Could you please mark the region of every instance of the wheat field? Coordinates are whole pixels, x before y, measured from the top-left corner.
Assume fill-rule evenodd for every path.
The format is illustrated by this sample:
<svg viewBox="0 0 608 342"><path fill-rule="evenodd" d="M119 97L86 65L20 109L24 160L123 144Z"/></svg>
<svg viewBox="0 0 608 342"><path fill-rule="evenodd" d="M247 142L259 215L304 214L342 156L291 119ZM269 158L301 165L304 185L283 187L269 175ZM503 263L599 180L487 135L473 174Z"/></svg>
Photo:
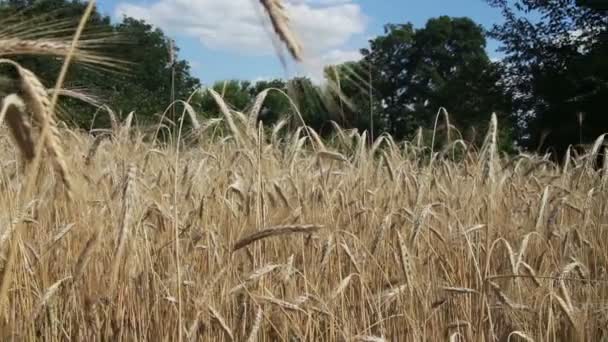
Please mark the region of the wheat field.
<svg viewBox="0 0 608 342"><path fill-rule="evenodd" d="M126 122L117 124L111 134L95 137L65 128L59 131L71 180L71 200L56 170L44 163L32 199L20 205L23 187L20 152L5 128L0 136L2 251L7 255L9 237L15 237L15 258L10 289L1 311L3 340L144 340L173 341L181 334L184 340L292 341L599 341L608 335L607 223L606 168L592 168L593 155L570 156L567 165L557 166L541 158L523 155L513 158L500 157L494 149L491 131L483 149L477 151L457 141L438 151L414 143L397 144L385 135L369 145L367 136L341 129L332 141L321 141L313 131L301 129L290 135L282 124L266 128L255 126L247 116L228 110L223 120L199 124L198 129L180 134L180 144L152 144L144 131ZM230 134L218 138L213 133L218 125L228 124Z"/></svg>
<svg viewBox="0 0 608 342"><path fill-rule="evenodd" d="M546 156L526 155L506 156L497 151L497 120L492 115L485 143L480 148L467 144L450 128L445 137L419 135L413 142L395 142L389 135L370 139L366 134L337 127L332 139L323 139L305 126L293 131L287 129L299 120L264 127L256 119L268 91L261 93L247 113L234 112L214 90L208 90L222 110L222 118L201 122L187 105L179 121L162 120L157 127L139 127L132 114L121 120L110 110L112 129L96 135L66 127L54 117L57 97L71 59L104 65L113 61L79 50L76 43L92 7L91 2L73 39L52 46L40 41L0 46L0 57L25 52L58 54L67 58L53 92L45 88L33 73L7 58L0 63L14 68L19 79L18 90L3 98L0 119L0 340L4 341L481 341L604 341L608 339L608 157L597 166L598 155L607 153L603 135L582 156L570 151L560 166ZM301 51L290 32L279 1L261 1L277 34L297 60ZM447 112L441 119L450 127Z"/></svg>

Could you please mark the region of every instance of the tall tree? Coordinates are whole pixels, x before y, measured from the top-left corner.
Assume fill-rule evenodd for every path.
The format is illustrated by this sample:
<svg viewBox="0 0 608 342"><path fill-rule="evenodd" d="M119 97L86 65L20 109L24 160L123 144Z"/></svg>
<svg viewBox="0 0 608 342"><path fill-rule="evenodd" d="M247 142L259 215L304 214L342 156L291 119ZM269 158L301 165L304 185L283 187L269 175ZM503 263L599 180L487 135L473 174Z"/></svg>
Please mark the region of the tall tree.
<svg viewBox="0 0 608 342"><path fill-rule="evenodd" d="M478 130L484 128L492 112L498 112L502 118L509 119L510 104L500 81L501 70L499 66L491 62L485 50L486 42L483 29L468 18L452 18L444 16L427 21L426 27L417 30L410 24L390 24L385 27L385 34L371 40L369 48L361 50L364 58L360 63L358 81L367 80L360 83L358 88L348 90L362 92L359 96L369 93L367 83L371 82L376 103L371 105L367 102L365 116L369 116L370 110L380 116L386 130L398 138L411 137L418 127L431 127L440 107L445 107L449 111L451 120L461 129L477 126Z"/></svg>
<svg viewBox="0 0 608 342"><path fill-rule="evenodd" d="M554 150L558 156L563 154L568 145L589 142L599 135L608 131L608 119L605 114L605 99L608 94L608 63L606 59L608 51L608 42L605 38L608 26L608 16L598 1L557 0L553 1L537 0L487 0L489 4L502 10L505 22L494 26L489 34L502 42L502 50L505 55L503 62L507 70L505 81L515 95L515 104L521 124L520 140L527 147Z"/></svg>
<svg viewBox="0 0 608 342"><path fill-rule="evenodd" d="M104 79L104 83L99 85L108 96L111 104L125 110L134 110L145 116L164 111L173 99L187 99L200 85L199 80L191 76L189 62L175 59L175 55L179 52L179 48L170 42L169 38L159 29L155 29L150 25L141 20L125 17L122 22L115 26L116 33L125 40L124 46L119 46L109 53L130 63L129 70L118 78L114 75Z"/></svg>

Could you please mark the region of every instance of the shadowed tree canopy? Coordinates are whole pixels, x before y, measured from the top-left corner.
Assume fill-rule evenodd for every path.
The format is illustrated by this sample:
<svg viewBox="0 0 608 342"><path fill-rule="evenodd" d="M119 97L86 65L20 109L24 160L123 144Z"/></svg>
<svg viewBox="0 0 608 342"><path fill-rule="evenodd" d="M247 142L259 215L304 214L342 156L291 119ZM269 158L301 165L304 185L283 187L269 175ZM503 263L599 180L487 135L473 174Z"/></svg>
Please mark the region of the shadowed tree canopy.
<svg viewBox="0 0 608 342"><path fill-rule="evenodd" d="M215 82L211 88L221 96L229 107L238 111L245 111L252 101L252 95L250 91L251 83L247 81L231 80ZM209 117L218 117L222 116L219 107L213 97L207 92L203 92L193 99L193 103L197 109L201 111L204 116Z"/></svg>
<svg viewBox="0 0 608 342"><path fill-rule="evenodd" d="M577 0L576 3L579 6L600 10L608 11L608 0Z"/></svg>
<svg viewBox="0 0 608 342"><path fill-rule="evenodd" d="M510 101L499 81L501 77L501 70L498 64L491 62L485 50L486 42L483 29L468 18L454 18L443 16L428 21L425 27L416 30L412 24L388 24L384 34L371 40L369 48L362 50L363 60L357 63L345 64L339 67L340 87L347 97L355 99L355 107L360 109L358 126L371 125L372 117L377 132L387 131L397 138L411 137L419 127L432 127L439 108L444 106L450 112L450 121L463 131L484 131L491 114L496 111L502 119L507 119L510 112ZM329 69L327 75L336 80Z"/></svg>
<svg viewBox="0 0 608 342"><path fill-rule="evenodd" d="M163 32L142 21L126 17L120 22L115 24L95 10L83 36L83 39L105 37L99 45L99 53L120 61L121 68L101 68L75 64L70 67L65 85L70 88L83 89L99 98L100 102L116 110L135 111L139 119L144 121L153 115L164 111L171 104L172 71L175 72L175 99L186 99L199 85L199 81L190 75L190 68L187 62L175 59L170 65L170 42ZM5 21L17 13L23 20L35 18L40 25L59 20L72 20L75 27L86 6L84 2L64 0L6 0L0 2L0 20ZM28 56L16 58L21 64L35 72L47 87L51 87L54 83L61 66L61 61L55 58L39 56ZM66 100L61 103L67 115L64 119L88 128L96 108L78 101ZM107 116L100 115L96 124L107 125ZM54 35L50 31L45 37L50 38Z"/></svg>
<svg viewBox="0 0 608 342"><path fill-rule="evenodd" d="M492 5L500 9L506 19L503 24L494 26L490 33L492 37L501 41L505 57L503 62L507 70L505 79L515 96L515 105L521 125L520 139L525 146L543 150L551 149L560 157L570 144L589 143L601 134L608 132L608 119L605 108L605 100L608 95L608 64L605 59L608 54L608 42L605 38L608 26L608 15L601 1L591 0L524 0L511 1L501 0L486 0Z"/></svg>
<svg viewBox="0 0 608 342"><path fill-rule="evenodd" d="M259 114L259 119L267 126L276 123L279 119L290 115L293 111L289 100L285 95L288 91L286 82L281 79L276 79L272 80L262 80L257 82L250 87L250 94L253 99L265 90L270 89L267 95L262 108Z"/></svg>

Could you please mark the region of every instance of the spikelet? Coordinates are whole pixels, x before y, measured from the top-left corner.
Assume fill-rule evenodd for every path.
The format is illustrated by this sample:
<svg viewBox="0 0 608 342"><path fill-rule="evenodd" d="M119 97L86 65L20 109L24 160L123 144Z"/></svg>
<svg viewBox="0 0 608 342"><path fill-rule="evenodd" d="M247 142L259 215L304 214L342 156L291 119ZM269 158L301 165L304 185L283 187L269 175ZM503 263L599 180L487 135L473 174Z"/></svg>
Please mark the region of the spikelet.
<svg viewBox="0 0 608 342"><path fill-rule="evenodd" d="M35 320L57 291L60 287L66 280L71 279L69 275L68 277L62 279L56 282L47 289L35 308L30 317L30 320Z"/></svg>
<svg viewBox="0 0 608 342"><path fill-rule="evenodd" d="M534 283L537 287L541 287L542 285L537 277L535 270L528 264L526 262L522 261L521 261L520 265L521 265L531 278Z"/></svg>
<svg viewBox="0 0 608 342"><path fill-rule="evenodd" d="M237 127L233 119L233 114L224 100L215 90L209 88L207 90L217 104L225 119L234 138L238 143L242 143L241 132Z"/></svg>
<svg viewBox="0 0 608 342"><path fill-rule="evenodd" d="M335 238L334 234L330 234L326 240L323 246L322 251L322 255L320 263L321 268L324 269L329 263L330 257L334 249L335 245Z"/></svg>
<svg viewBox="0 0 608 342"><path fill-rule="evenodd" d="M382 222L380 227L377 230L373 241L371 247L370 251L373 256L382 242L386 233L390 228L392 226L391 221L392 216L390 214L386 216L385 216Z"/></svg>
<svg viewBox="0 0 608 342"><path fill-rule="evenodd" d="M410 288L411 287L407 284L403 284L386 290L380 293L376 296L380 303L382 304L386 304L393 300L396 296L404 292Z"/></svg>
<svg viewBox="0 0 608 342"><path fill-rule="evenodd" d="M43 129L46 125L50 131L45 136L43 143L51 157L66 189L68 196L71 196L72 188L72 183L60 142L59 132L51 108L51 101L48 96L48 92L37 77L29 70L10 60L0 59L0 64L9 64L15 67L20 77L20 85L27 108L32 112L34 121Z"/></svg>
<svg viewBox="0 0 608 342"><path fill-rule="evenodd" d="M305 313L305 310L301 309L299 305L286 301L272 297L266 296L255 296L254 298L257 300L263 301L279 307L285 310Z"/></svg>
<svg viewBox="0 0 608 342"><path fill-rule="evenodd" d="M518 253L517 256L514 267L514 274L518 274L519 270L519 266L522 264L523 260L530 238L531 237L533 233L529 233L527 234L526 234L522 242Z"/></svg>
<svg viewBox="0 0 608 342"><path fill-rule="evenodd" d="M342 242L344 243L340 243L340 247L342 248L349 258L349 259L355 268L358 274L363 274L363 271L359 265L353 253L346 242Z"/></svg>
<svg viewBox="0 0 608 342"><path fill-rule="evenodd" d="M544 221L544 216L546 205L548 201L549 195L549 186L545 187L541 201L541 203L537 219L535 226L535 230L538 231L541 227L542 223L546 221Z"/></svg>
<svg viewBox="0 0 608 342"><path fill-rule="evenodd" d="M342 280L338 286L332 291L331 298L334 299L339 297L349 285L352 278L355 274L350 274Z"/></svg>
<svg viewBox="0 0 608 342"><path fill-rule="evenodd" d="M193 342L197 340L198 334L201 324L200 312L198 312L188 330L187 335L188 341Z"/></svg>
<svg viewBox="0 0 608 342"><path fill-rule="evenodd" d="M250 331L248 335L247 342L253 342L257 341L257 335L260 329L263 319L263 311L262 306L258 306L256 312L254 322Z"/></svg>
<svg viewBox="0 0 608 342"><path fill-rule="evenodd" d="M495 168L497 149L497 138L498 126L497 117L494 112L491 117L489 128L483 146L484 153L484 157L483 161L485 162L484 169L484 176L488 179L493 183L495 179Z"/></svg>
<svg viewBox="0 0 608 342"><path fill-rule="evenodd" d="M510 341L512 340L511 336L516 336L522 339L527 342L534 342L534 339L532 338L522 331L513 331L508 335L507 340Z"/></svg>
<svg viewBox="0 0 608 342"><path fill-rule="evenodd" d="M453 287L445 286L441 288L441 289L446 292L456 294L478 294L479 292L473 289L464 287Z"/></svg>
<svg viewBox="0 0 608 342"><path fill-rule="evenodd" d="M424 206L416 217L413 229L410 235L409 242L411 248L415 250L417 237L418 237L421 231L426 218L431 212L431 207L432 209L433 203L428 205Z"/></svg>
<svg viewBox="0 0 608 342"><path fill-rule="evenodd" d="M226 334L229 338L230 340L234 340L234 336L231 329L230 329L222 315L213 307L210 305L208 305L208 308L215 322L217 322L221 328Z"/></svg>
<svg viewBox="0 0 608 342"><path fill-rule="evenodd" d="M117 284L120 268L123 261L130 235L133 205L135 189L135 181L137 170L136 165L131 165L128 172L123 189L123 204L121 216L120 229L118 235L118 239L114 254L114 258L111 271L110 286L110 294L114 294L113 293Z"/></svg>
<svg viewBox="0 0 608 342"><path fill-rule="evenodd" d="M99 239L99 232L96 232L87 242L84 248L80 254L74 267L73 280L74 281L78 280L83 273L88 263L90 258L94 251L96 246Z"/></svg>
<svg viewBox="0 0 608 342"><path fill-rule="evenodd" d="M336 161L346 163L348 163L348 159L342 155L342 154L325 150L317 152L317 157L321 159L324 159Z"/></svg>
<svg viewBox="0 0 608 342"><path fill-rule="evenodd" d="M257 269L247 276L244 281L240 284L230 289L228 293L231 295L236 293L246 288L250 284L256 282L263 277L268 274L281 267L283 265L273 264L269 264Z"/></svg>
<svg viewBox="0 0 608 342"><path fill-rule="evenodd" d="M513 302L502 290L499 286L499 285L491 281L489 283L493 291L499 300L503 305L505 305L511 309L518 310L526 310L529 308L526 306L514 303Z"/></svg>
<svg viewBox="0 0 608 342"><path fill-rule="evenodd" d="M85 159L85 165L89 166L92 162L95 156L95 155L99 148L102 142L105 137L104 135L100 135L95 138L88 151L87 155Z"/></svg>
<svg viewBox="0 0 608 342"><path fill-rule="evenodd" d="M30 162L34 157L35 153L35 149L32 136L31 127L26 116L25 105L19 96L11 94L2 99L2 110L0 114L0 124L6 117L6 122L19 149L23 158L26 162Z"/></svg>
<svg viewBox="0 0 608 342"><path fill-rule="evenodd" d="M360 335L354 337L354 341L367 342L384 342L388 341L384 338L382 337L373 336L369 335Z"/></svg>
<svg viewBox="0 0 608 342"><path fill-rule="evenodd" d="M287 263L284 266L282 272L282 278L283 282L288 282L293 276L297 271L296 267L294 267L294 254L292 254L288 259Z"/></svg>
<svg viewBox="0 0 608 342"><path fill-rule="evenodd" d="M46 249L43 254L43 255L49 253L60 240L70 232L75 225L74 223L70 223L72 224L67 224L54 236L52 240L47 243Z"/></svg>
<svg viewBox="0 0 608 342"><path fill-rule="evenodd" d="M270 237L298 233L305 233L309 234L317 231L324 226L311 224L309 225L291 225L270 227L256 232L237 241L233 248L233 252L241 249L258 240Z"/></svg>
<svg viewBox="0 0 608 342"><path fill-rule="evenodd" d="M132 110L127 116L120 128L118 136L119 136L119 140L123 141L127 139L129 135L129 131L130 131L134 114Z"/></svg>
<svg viewBox="0 0 608 342"><path fill-rule="evenodd" d="M569 322L574 329L578 329L577 328L576 322L573 315L573 308L570 306L568 304L564 299L555 293L551 295L557 300L558 304L558 306L562 312L567 318Z"/></svg>
<svg viewBox="0 0 608 342"><path fill-rule="evenodd" d="M409 252L407 248L406 240L404 239L399 231L397 231L398 242L399 246L399 252L401 267L411 295L413 292L415 285L413 281L413 269Z"/></svg>
<svg viewBox="0 0 608 342"><path fill-rule="evenodd" d="M258 120L259 114L261 110L265 100L270 90L269 89L265 89L256 96L254 103L249 113L248 128L250 129L254 129Z"/></svg>
<svg viewBox="0 0 608 342"><path fill-rule="evenodd" d="M595 141L589 154L587 159L586 166L589 169L596 167L596 158L598 153L599 153L605 138L608 134L601 134Z"/></svg>

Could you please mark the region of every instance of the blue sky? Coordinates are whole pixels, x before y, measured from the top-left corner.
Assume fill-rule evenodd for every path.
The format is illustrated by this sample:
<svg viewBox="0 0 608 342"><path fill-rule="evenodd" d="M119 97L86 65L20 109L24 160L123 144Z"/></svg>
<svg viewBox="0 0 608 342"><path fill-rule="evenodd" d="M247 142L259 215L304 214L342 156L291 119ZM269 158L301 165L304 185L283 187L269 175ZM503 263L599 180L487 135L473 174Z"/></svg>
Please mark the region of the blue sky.
<svg viewBox="0 0 608 342"><path fill-rule="evenodd" d="M268 25L255 0L99 0L99 7L102 12L118 19L124 14L144 19L163 29L167 35L175 39L181 50L179 57L190 61L195 76L199 77L205 84L224 79L247 79L252 80L291 76L301 74L318 78L324 64L340 62L357 58L359 48L367 46L368 39L381 34L386 23L400 23L411 22L417 27L422 27L429 18L442 15L457 16L467 16L487 28L501 20L500 12L481 0L288 0L288 9L293 18L293 26L302 40L307 57L307 64L285 69L276 56ZM490 56L495 56L496 42L489 42L488 49Z"/></svg>

